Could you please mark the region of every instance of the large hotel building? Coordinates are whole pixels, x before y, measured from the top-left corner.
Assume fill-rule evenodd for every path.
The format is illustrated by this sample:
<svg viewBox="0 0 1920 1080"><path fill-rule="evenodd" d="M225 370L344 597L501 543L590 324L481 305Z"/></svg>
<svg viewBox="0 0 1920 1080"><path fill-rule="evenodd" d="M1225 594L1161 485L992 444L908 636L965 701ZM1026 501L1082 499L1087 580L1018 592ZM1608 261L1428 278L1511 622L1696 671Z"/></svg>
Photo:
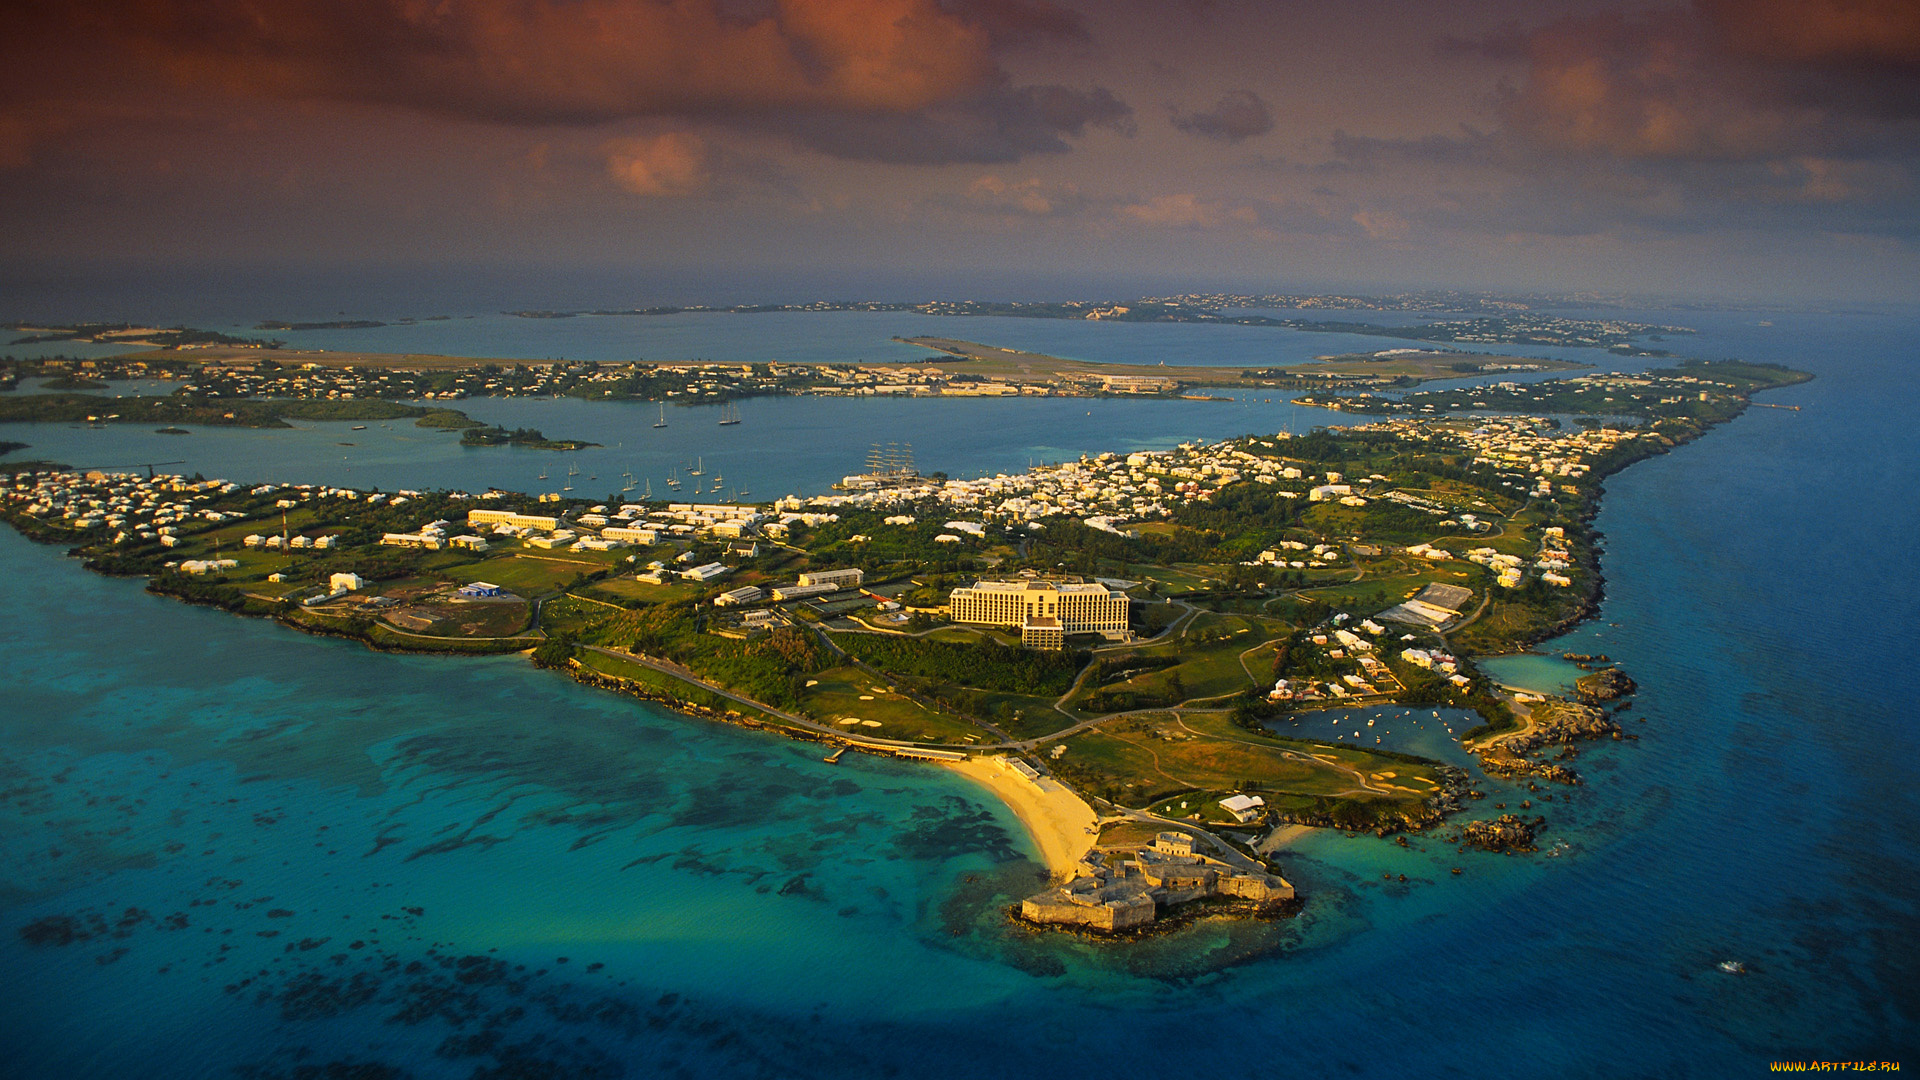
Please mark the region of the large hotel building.
<svg viewBox="0 0 1920 1080"><path fill-rule="evenodd" d="M1040 648L1060 648L1066 634L1098 633L1112 640L1125 640L1129 635L1129 597L1124 593L1096 583L1019 580L1015 581L983 581L952 591L949 600L949 615L955 623L1022 628L1023 643Z"/></svg>

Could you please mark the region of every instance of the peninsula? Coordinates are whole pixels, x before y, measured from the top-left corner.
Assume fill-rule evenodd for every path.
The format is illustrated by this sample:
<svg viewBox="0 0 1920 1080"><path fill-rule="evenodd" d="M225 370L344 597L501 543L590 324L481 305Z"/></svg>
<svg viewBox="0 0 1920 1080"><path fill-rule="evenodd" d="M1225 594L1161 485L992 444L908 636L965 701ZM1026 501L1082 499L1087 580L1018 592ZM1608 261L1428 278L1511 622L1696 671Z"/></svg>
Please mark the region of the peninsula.
<svg viewBox="0 0 1920 1080"><path fill-rule="evenodd" d="M1473 661L1548 638L1591 612L1601 584L1592 518L1605 476L1685 442L1745 410L1753 393L1809 377L1769 364L1691 362L1651 372L1313 403L1391 414L1358 427L1102 456L973 481L923 479L907 467L838 492L757 505L532 497L504 491L375 491L10 465L0 515L29 537L66 546L98 572L146 576L151 590L393 650L520 652L584 681L829 747L945 764L989 786L1018 813L1060 886L1022 911L1035 920L1122 931L1178 903L1202 901L1272 909L1292 896L1278 861L1295 826L1382 833L1435 828L1480 797L1459 769L1390 749L1379 734L1337 722L1344 708L1389 703L1474 710L1484 722L1461 735L1493 774L1577 784L1563 744L1624 734L1606 708L1632 685L1612 677L1584 703L1516 694L1497 685ZM1459 843L1528 851L1545 818L1506 814L1459 825ZM1535 413L1591 417L1571 428Z"/></svg>

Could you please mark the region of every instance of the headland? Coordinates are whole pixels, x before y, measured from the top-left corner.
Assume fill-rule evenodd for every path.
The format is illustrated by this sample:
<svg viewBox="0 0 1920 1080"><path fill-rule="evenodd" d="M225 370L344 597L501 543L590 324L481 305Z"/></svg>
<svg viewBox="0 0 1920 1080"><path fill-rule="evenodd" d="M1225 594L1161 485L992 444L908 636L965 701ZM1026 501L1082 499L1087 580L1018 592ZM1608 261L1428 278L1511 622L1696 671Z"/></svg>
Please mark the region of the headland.
<svg viewBox="0 0 1920 1080"><path fill-rule="evenodd" d="M1481 797L1458 768L1395 750L1338 711L1393 703L1478 712L1482 723L1461 735L1489 773L1577 784L1567 761L1576 739L1622 737L1618 716L1633 689L1622 675L1595 681L1592 701L1544 702L1504 690L1473 663L1561 632L1593 611L1602 583L1592 525L1604 477L1740 415L1752 394L1806 377L1781 367L1701 361L1643 373L1416 392L1396 398L1308 395L1312 404L1385 415L1345 428L1094 457L975 482L920 477L910 467L882 483L769 504L673 502L613 493L603 503L558 493L389 491L168 475L82 472L43 463L11 465L0 514L29 537L66 546L96 571L147 577L150 590L405 652L528 652L536 663L686 710L837 745L845 750L933 760L988 787L1024 822L1043 861L1055 876L1136 910L1222 897L1262 900L1281 896L1276 838L1301 824L1384 834L1435 828ZM178 395L112 400L118 417L74 394L4 398L8 416L78 413L101 423L137 416L280 423L308 407L467 428L439 405L315 397L239 403L197 372ZM1460 826L1460 843L1524 852L1546 820L1505 815ZM1169 864L1157 848L1168 825L1208 852ZM1112 827L1152 823L1153 837L1103 843ZM305 374L310 390L348 376ZM1311 724L1335 709L1335 732Z"/></svg>

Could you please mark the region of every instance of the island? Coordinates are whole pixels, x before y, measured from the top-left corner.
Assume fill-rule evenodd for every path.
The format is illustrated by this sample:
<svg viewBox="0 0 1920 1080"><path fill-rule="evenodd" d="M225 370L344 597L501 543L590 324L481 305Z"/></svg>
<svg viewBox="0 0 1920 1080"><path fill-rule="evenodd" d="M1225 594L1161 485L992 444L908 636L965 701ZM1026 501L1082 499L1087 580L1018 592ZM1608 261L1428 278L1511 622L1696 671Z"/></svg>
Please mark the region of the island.
<svg viewBox="0 0 1920 1080"><path fill-rule="evenodd" d="M1207 397L1198 390L1346 391L1403 388L1464 375L1566 371L1584 366L1552 358L1408 347L1324 356L1315 361L1273 368L1158 366L1076 360L951 338L895 338L895 342L927 353L920 359L887 363L553 362L537 364L469 357L259 348L199 348L186 355L166 350L101 358L0 359L0 381L10 386L25 378L42 378L41 390L100 390L129 379L167 379L181 383L169 397L202 406L203 422L213 422L231 410L203 408L242 399L326 401L329 414L347 418L361 401L445 402L472 397L572 397L596 401L644 401L687 406L718 404L762 396L940 397ZM68 419L49 399L38 404L49 419ZM77 394L72 403L96 404Z"/></svg>
<svg viewBox="0 0 1920 1080"><path fill-rule="evenodd" d="M1381 836L1430 831L1462 845L1518 853L1534 849L1554 786L1581 782L1570 763L1577 741L1622 738L1633 682L1593 657L1577 698L1549 698L1497 685L1474 661L1549 639L1593 612L1602 584L1593 518L1606 476L1699 436L1750 407L1753 393L1810 377L1775 365L1694 361L1663 370L1380 396L1310 397L1312 403L1379 416L1359 426L1109 454L973 481L920 476L908 461L853 478L837 492L753 504L418 490L390 491L6 464L0 515L26 536L66 546L96 572L145 577L150 590L396 651L515 653L592 685L823 745L830 762L851 751L951 767L1000 794L1031 831L1054 881L1011 916L1102 933L1150 933L1183 911L1283 915L1298 901L1282 867L1289 840L1310 827ZM1348 716L1353 708L1389 704L1473 711L1480 722L1457 735L1489 773L1525 783L1527 796L1491 818L1471 809L1484 798L1461 769L1394 749ZM102 405L61 394L4 399L8 409L83 414ZM271 422L306 401L226 402L232 421ZM358 399L327 404L429 418L428 407Z"/></svg>
<svg viewBox="0 0 1920 1080"><path fill-rule="evenodd" d="M933 316L1211 323L1440 342L1597 347L1627 355L1664 356L1665 352L1642 343L1692 333L1690 328L1636 323L1617 319L1577 319L1549 313L1551 308L1619 306L1590 297L1537 297L1530 300L1451 291L1429 291L1376 297L1320 294L1186 294L1121 301L930 301L926 302L818 301L808 303L664 306L571 311L523 310L506 313L521 318L652 317L692 314L755 314L852 311L871 312L909 312ZM1331 320L1265 313L1282 309L1301 311L1412 311L1430 315L1431 321L1398 327L1351 320Z"/></svg>

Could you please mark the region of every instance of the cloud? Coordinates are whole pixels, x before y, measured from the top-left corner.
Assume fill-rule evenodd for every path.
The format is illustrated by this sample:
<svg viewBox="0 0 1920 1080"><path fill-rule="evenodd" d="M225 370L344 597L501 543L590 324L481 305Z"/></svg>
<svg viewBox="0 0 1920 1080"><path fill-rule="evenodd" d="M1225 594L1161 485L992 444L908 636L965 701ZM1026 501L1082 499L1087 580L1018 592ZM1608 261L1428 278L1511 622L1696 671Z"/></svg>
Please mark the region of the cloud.
<svg viewBox="0 0 1920 1080"><path fill-rule="evenodd" d="M1055 85L1019 87L998 87L911 114L821 113L770 120L765 129L788 135L802 144L837 157L896 164L1008 163L1036 153L1059 153L1069 148L1066 138L1082 136L1091 128L1104 128L1127 136L1133 133L1133 110L1104 87L1083 91Z"/></svg>
<svg viewBox="0 0 1920 1080"><path fill-rule="evenodd" d="M1443 43L1442 54L1470 54L1519 66L1493 99L1497 124L1489 130L1406 139L1334 135L1333 157L1313 174L1353 203L1354 221L1372 236L1380 227L1357 214L1389 207L1425 235L1445 229L1491 232L1504 227L1541 235L1587 235L1624 230L1650 235L1695 235L1714 229L1766 234L1920 234L1920 214L1911 198L1920 166L1920 6L1907 0L1697 0L1691 8L1581 15L1522 30L1510 24L1476 41Z"/></svg>
<svg viewBox="0 0 1920 1080"><path fill-rule="evenodd" d="M995 175L986 175L975 180L967 189L967 198L975 205L1008 213L1038 217L1052 215L1077 206L1084 202L1076 185L1051 183L1035 177L1011 183Z"/></svg>
<svg viewBox="0 0 1920 1080"><path fill-rule="evenodd" d="M1250 207L1229 208L1218 201L1202 198L1189 192L1158 196L1121 207L1120 214L1137 223L1163 228L1184 229L1212 229L1230 221L1244 225L1258 224L1259 214Z"/></svg>
<svg viewBox="0 0 1920 1080"><path fill-rule="evenodd" d="M994 76L987 29L947 14L930 0L779 0L763 18L734 18L714 0L510 0L492 3L429 4L402 0L282 0L269 9L248 0L145 0L91 5L94 28L182 81L248 95L364 101L504 122L594 122L665 113L819 107L905 111L921 108Z"/></svg>
<svg viewBox="0 0 1920 1080"><path fill-rule="evenodd" d="M132 101L161 92L228 100L355 103L495 125L604 125L655 118L797 131L808 144L841 156L892 161L997 161L1061 148L1089 125L1123 125L1131 111L1108 91L1013 85L998 56L1007 48L1083 38L1079 16L1042 0L339 0L104 0L88 4L21 0L0 14L1 117L48 113L115 92Z"/></svg>
<svg viewBox="0 0 1920 1080"><path fill-rule="evenodd" d="M1721 33L1732 51L1770 61L1911 69L1920 64L1920 5L1904 0L1697 0L1696 7L1701 16Z"/></svg>
<svg viewBox="0 0 1920 1080"><path fill-rule="evenodd" d="M621 188L635 194L650 197L682 197L704 193L712 184L711 151L705 140L687 133L668 133L649 139L633 138L610 141L605 147L608 173Z"/></svg>
<svg viewBox="0 0 1920 1080"><path fill-rule="evenodd" d="M1920 6L1905 0L1703 0L1693 9L1630 16L1616 13L1560 20L1535 30L1515 47L1507 30L1486 41L1488 51L1524 53L1526 76L1502 95L1499 112L1509 131L1549 149L1638 159L1746 161L1801 154L1856 153L1912 140L1916 133L1906 121L1920 120Z"/></svg>
<svg viewBox="0 0 1920 1080"><path fill-rule="evenodd" d="M1400 215L1391 211L1363 210L1352 215L1352 219L1370 239L1378 241L1398 241L1406 238L1410 230L1409 222Z"/></svg>
<svg viewBox="0 0 1920 1080"><path fill-rule="evenodd" d="M1223 95L1209 110L1184 113L1174 109L1171 122L1179 130L1202 137L1233 143L1270 132L1274 127L1274 119L1268 103L1250 90L1238 90Z"/></svg>

